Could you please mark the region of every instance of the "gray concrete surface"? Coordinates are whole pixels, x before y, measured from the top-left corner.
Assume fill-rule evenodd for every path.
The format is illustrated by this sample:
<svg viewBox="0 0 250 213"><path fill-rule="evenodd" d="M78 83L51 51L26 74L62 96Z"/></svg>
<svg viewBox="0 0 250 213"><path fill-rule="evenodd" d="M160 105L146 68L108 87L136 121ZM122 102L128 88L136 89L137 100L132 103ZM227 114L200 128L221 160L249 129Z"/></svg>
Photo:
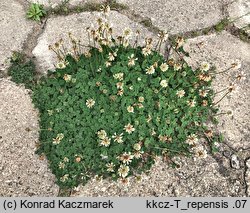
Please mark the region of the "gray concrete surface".
<svg viewBox="0 0 250 213"><path fill-rule="evenodd" d="M246 73L246 80L238 84L238 88L229 96L219 103L222 112L232 111L232 115L222 115L218 117L220 122L216 129L225 135L224 143L219 146L220 152L214 155L208 154L207 158L194 161L183 157L173 159L180 165L180 169L174 169L169 166L169 162L164 162L159 159L147 175L142 175L142 181L139 182L132 178L130 186L126 187L109 180L97 181L93 179L88 184L73 191L72 196L250 196L250 164L249 160L250 154L249 128L250 112L249 94L250 44L242 41L227 32L223 32L189 39L185 47L190 53L190 58L186 60L193 66L197 67L204 61L208 62L215 66L221 71L227 68L234 62L241 62L241 67L237 70L230 70L227 75L218 75L213 84L213 88L217 91L227 86L229 82L229 76L233 76L242 71ZM0 75L0 196L58 196L58 187L54 184L55 179L48 168L48 161L40 159L34 154L38 140L38 115L32 104L28 91ZM68 31L81 39L83 44L88 44L87 34L85 29L95 21L97 13L86 12L79 14L73 14L66 16L50 16L38 33L34 33L34 22L25 20L25 9L19 4L28 2L24 0L13 0L5 1L1 0L0 5L0 23L4 30L0 34L0 72L7 69L6 59L11 56L11 51L26 48L24 52L33 52L39 73L46 73L47 69L53 69L53 64L56 63L54 54L48 50L48 45L52 44L61 38L67 38ZM146 0L117 0L117 2L127 4L129 8L130 17L137 15L151 19L154 26L175 33L181 33L200 29L214 25L227 15L232 19L243 15L250 10L248 0L221 0L217 1L191 0L178 1L170 0L156 0L152 1ZM144 27L126 16L117 12L112 12L110 16L115 34L120 34L124 28L129 27L133 30L140 29L143 36L157 37ZM235 26L241 28L249 23L249 16L236 20ZM57 5L63 0L51 0L51 4L44 0L27 0L31 2L38 2L53 6ZM96 0L70 0L69 5L76 5L80 2L100 2ZM23 46L23 42L31 41L32 45Z"/></svg>
<svg viewBox="0 0 250 213"><path fill-rule="evenodd" d="M234 22L235 26L241 29L245 29L248 33L250 36L250 1L248 0L236 0L231 3L228 8L229 16L232 21L234 20Z"/></svg>
<svg viewBox="0 0 250 213"><path fill-rule="evenodd" d="M8 63L6 60L11 56L13 50L14 51L20 51L22 48L23 44L26 39L28 39L28 35L32 32L33 24L33 22L25 20L25 11L21 4L14 0L10 0L6 1L1 0L0 3L0 24L1 28L0 37L0 72L4 72L2 71L7 67Z"/></svg>
<svg viewBox="0 0 250 213"><path fill-rule="evenodd" d="M55 184L55 179L48 168L48 164L46 160L40 160L38 155L35 154L36 146L39 137L38 130L39 129L38 122L38 113L34 108L29 95L29 91L21 87L6 79L0 79L0 196L11 196L15 197L20 196L57 196L58 192L58 188Z"/></svg>
<svg viewBox="0 0 250 213"><path fill-rule="evenodd" d="M59 5L61 5L65 2L67 1L63 0L27 0L31 3L38 3L43 5L47 8L51 7L53 8ZM87 3L101 3L105 1L99 0L69 0L68 3L69 6L76 6L81 5Z"/></svg>
<svg viewBox="0 0 250 213"><path fill-rule="evenodd" d="M84 186L77 189L72 193L72 196L82 196L80 197L89 196L127 196L131 197L136 196L140 196L144 197L151 196L172 196L176 197L181 196L185 197L194 196L214 196L212 197L221 196L244 196L244 185L240 177L240 173L236 175L223 173L220 166L210 155L208 158L195 161L184 157L176 158L175 161L181 167L177 169L174 169L169 166L169 163L158 160L149 173L149 175L142 175L140 182L133 178L130 179L130 185L125 186L113 181L109 180L96 181L96 179L92 180ZM237 179L233 178L237 177Z"/></svg>
<svg viewBox="0 0 250 213"><path fill-rule="evenodd" d="M173 34L183 32L200 29L211 26L215 24L220 21L223 17L221 11L222 5L222 1L214 0L207 1L205 0L184 0L180 1L172 0L157 0L153 1L149 0L117 0L117 2L128 5L135 13L142 16L146 18L150 18L153 24L161 29L169 32Z"/></svg>
<svg viewBox="0 0 250 213"><path fill-rule="evenodd" d="M213 82L215 91L218 91L229 86L230 80L229 76L234 76L243 71L246 76L246 80L238 83L235 91L230 95L223 99L219 104L221 111L224 112L232 111L232 115L222 115L217 118L221 121L218 126L218 130L224 134L226 142L235 149L239 149L241 148L246 149L250 148L250 131L249 127L250 121L250 107L249 96L250 92L249 81L250 57L250 45L240 40L226 32L222 32L221 34L214 34L207 36L203 36L197 37L188 41L185 47L190 53L190 57L188 60L193 67L197 67L204 61L209 62L211 65L216 66L219 72L224 70L230 67L232 63L237 62L241 64L241 69L232 69L224 74L216 75L215 81ZM222 93L216 96L215 101L220 99Z"/></svg>

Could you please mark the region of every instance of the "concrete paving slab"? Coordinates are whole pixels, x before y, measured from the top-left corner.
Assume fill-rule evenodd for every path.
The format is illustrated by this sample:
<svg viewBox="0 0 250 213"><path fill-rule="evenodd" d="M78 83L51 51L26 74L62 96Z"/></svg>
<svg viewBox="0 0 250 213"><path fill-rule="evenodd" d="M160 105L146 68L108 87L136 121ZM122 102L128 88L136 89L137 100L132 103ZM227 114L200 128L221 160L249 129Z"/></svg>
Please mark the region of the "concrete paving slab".
<svg viewBox="0 0 250 213"><path fill-rule="evenodd" d="M222 1L214 0L207 1L205 0L183 0L179 1L173 0L153 0L155 1L147 0L117 0L118 3L126 4L137 14L142 16L146 18L150 18L153 24L158 27L162 30L168 31L173 34L186 32L212 26L218 22L223 18L221 10L222 6Z"/></svg>
<svg viewBox="0 0 250 213"><path fill-rule="evenodd" d="M233 63L237 63L242 66L238 69L231 69L225 74L221 74L217 75L215 80L213 83L215 91L218 91L229 86L230 80L231 78L244 71L246 79L238 84L235 91L230 95L223 99L219 104L221 111L226 112L231 111L232 115L222 115L218 117L219 121L218 129L224 134L226 143L235 149L245 149L250 148L250 104L249 99L250 89L249 84L250 52L250 44L243 42L226 32L223 32L218 35L214 34L206 36L202 36L187 40L185 47L190 53L189 63L195 67L198 67L203 61L208 62L212 65L217 66L218 72L228 69ZM224 93L221 93L216 98L217 101Z"/></svg>
<svg viewBox="0 0 250 213"><path fill-rule="evenodd" d="M31 3L37 3L42 4L46 7L49 8L47 7L52 7L52 8L62 4L68 1L62 0L27 0ZM77 6L81 4L81 5L87 3L101 3L105 1L103 0L69 0L68 3L69 6Z"/></svg>
<svg viewBox="0 0 250 213"><path fill-rule="evenodd" d="M19 86L7 79L0 79L0 196L6 197L9 196L16 197L23 196L21 197L30 196L58 196L58 186L55 185L55 179L54 177L48 168L48 163L44 160L40 160L38 155L35 154L36 146L39 136L38 132L39 128L38 123L38 113L35 111L29 95L29 91Z"/></svg>
<svg viewBox="0 0 250 213"><path fill-rule="evenodd" d="M229 16L231 20L235 20L234 25L235 23L235 26L241 29L245 29L248 33L250 36L250 1L248 0L236 0L231 3L228 8Z"/></svg>
<svg viewBox="0 0 250 213"><path fill-rule="evenodd" d="M250 196L250 158L248 159L247 159L245 163L246 163L246 167L247 167L245 175L245 179L247 186L247 191L246 189L247 196Z"/></svg>
<svg viewBox="0 0 250 213"><path fill-rule="evenodd" d="M155 164L151 169L148 176L144 174L140 177L141 181L136 180L136 178L131 178L129 185L125 186L110 180L98 180L94 179L85 185L80 187L75 190L72 196L78 196L82 197L89 196L97 196L101 197L108 196L126 196L131 197L135 196L150 197L155 196L159 197L166 196L182 197L197 196L210 196L214 197L227 196L244 196L244 185L239 175L233 176L224 174L221 172L221 168L211 156L209 156L205 159L199 159L196 161L190 158L181 157L174 160L180 166L178 169L174 169L167 163L160 160L157 160Z"/></svg>
<svg viewBox="0 0 250 213"><path fill-rule="evenodd" d="M0 24L2 31L1 29L0 36L0 72L1 72L6 68L8 64L6 60L11 56L13 50L14 51L20 51L24 42L32 31L33 27L33 25L32 21L28 21L25 16L25 11L21 4L14 0L9 0L7 1L0 1Z"/></svg>
<svg viewBox="0 0 250 213"><path fill-rule="evenodd" d="M53 69L56 62L55 54L47 48L51 44L53 44L61 38L64 38L66 46L68 42L68 33L70 32L76 37L80 39L83 45L88 45L88 35L86 31L86 28L91 26L91 24L95 24L99 13L95 12L84 12L84 13L69 15L70 16L50 18L47 22L46 28L42 35L38 39L38 45L34 48L33 53L36 58L39 67L39 71L44 73L49 69ZM135 32L138 28L143 36L153 37L153 34L146 30L139 24L132 21L124 15L117 13L119 12L112 11L109 17L110 21L113 25L113 34L118 35L122 34L123 30L128 27L134 32L134 37L133 35L132 40L135 38Z"/></svg>

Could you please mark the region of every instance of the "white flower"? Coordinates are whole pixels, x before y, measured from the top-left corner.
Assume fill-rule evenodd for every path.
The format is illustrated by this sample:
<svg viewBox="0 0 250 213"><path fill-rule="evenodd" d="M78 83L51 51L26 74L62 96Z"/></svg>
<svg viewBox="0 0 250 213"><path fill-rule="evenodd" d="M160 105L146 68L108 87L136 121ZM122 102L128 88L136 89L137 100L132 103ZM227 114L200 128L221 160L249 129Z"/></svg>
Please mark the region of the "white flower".
<svg viewBox="0 0 250 213"><path fill-rule="evenodd" d="M161 39L164 43L168 38L168 34L166 32L162 31L160 31L157 36L160 38L158 39Z"/></svg>
<svg viewBox="0 0 250 213"><path fill-rule="evenodd" d="M63 161L65 162L69 162L69 159L66 157L64 157Z"/></svg>
<svg viewBox="0 0 250 213"><path fill-rule="evenodd" d="M141 151L135 151L133 154L134 158L137 159L141 158L143 153L145 152Z"/></svg>
<svg viewBox="0 0 250 213"><path fill-rule="evenodd" d="M196 134L192 134L188 136L186 142L187 144L195 146L193 145L196 145L198 142L198 138Z"/></svg>
<svg viewBox="0 0 250 213"><path fill-rule="evenodd" d="M140 108L143 108L144 107L143 104L139 103L136 105Z"/></svg>
<svg viewBox="0 0 250 213"><path fill-rule="evenodd" d="M169 85L168 84L167 80L161 80L160 85L164 88L165 88Z"/></svg>
<svg viewBox="0 0 250 213"><path fill-rule="evenodd" d="M107 67L111 66L111 62L110 61L106 61L105 63L106 67Z"/></svg>
<svg viewBox="0 0 250 213"><path fill-rule="evenodd" d="M221 145L217 142L214 142L214 146L217 148L221 147L219 146Z"/></svg>
<svg viewBox="0 0 250 213"><path fill-rule="evenodd" d="M124 165L120 165L120 169L119 167L118 172L119 176L123 177L124 178L127 176L130 170L128 166Z"/></svg>
<svg viewBox="0 0 250 213"><path fill-rule="evenodd" d="M107 170L109 172L114 172L114 168L115 164L114 166L113 162L109 163L106 164Z"/></svg>
<svg viewBox="0 0 250 213"><path fill-rule="evenodd" d="M167 71L169 67L166 63L162 63L160 66L161 71L163 72Z"/></svg>
<svg viewBox="0 0 250 213"><path fill-rule="evenodd" d="M195 107L196 103L196 101L194 100L188 100L187 103L187 105L191 107Z"/></svg>
<svg viewBox="0 0 250 213"><path fill-rule="evenodd" d="M105 130L100 130L97 132L98 138L103 139L107 137L107 134Z"/></svg>
<svg viewBox="0 0 250 213"><path fill-rule="evenodd" d="M130 54L132 55L128 57L129 61L128 62L128 66L134 66L135 65L135 61L139 59L138 58L134 58L134 54Z"/></svg>
<svg viewBox="0 0 250 213"><path fill-rule="evenodd" d="M206 97L209 91L207 90L199 90L199 95L202 97Z"/></svg>
<svg viewBox="0 0 250 213"><path fill-rule="evenodd" d="M110 52L108 57L109 61L114 61L115 59L114 55L111 53Z"/></svg>
<svg viewBox="0 0 250 213"><path fill-rule="evenodd" d="M160 135L159 136L158 135L159 141L168 143L172 141L172 137L165 135Z"/></svg>
<svg viewBox="0 0 250 213"><path fill-rule="evenodd" d="M151 52L151 48L146 46L146 48L145 46L142 50L142 54L145 56L146 56L150 55L152 51Z"/></svg>
<svg viewBox="0 0 250 213"><path fill-rule="evenodd" d="M118 81L122 81L124 76L124 73L117 73L113 75L114 78L120 80Z"/></svg>
<svg viewBox="0 0 250 213"><path fill-rule="evenodd" d="M118 157L119 160L123 162L121 163L127 164L131 163L133 158L133 154L132 156L130 152L126 153L128 152L124 152L121 156Z"/></svg>
<svg viewBox="0 0 250 213"><path fill-rule="evenodd" d="M204 81L208 82L212 79L211 75L207 74L209 75L205 75L204 80Z"/></svg>
<svg viewBox="0 0 250 213"><path fill-rule="evenodd" d="M107 147L110 145L110 138L106 137L100 141L100 145Z"/></svg>
<svg viewBox="0 0 250 213"><path fill-rule="evenodd" d="M108 156L103 154L100 154L101 159L104 160L108 159Z"/></svg>
<svg viewBox="0 0 250 213"><path fill-rule="evenodd" d="M141 144L139 143L135 143L133 146L134 149L138 151L141 149Z"/></svg>
<svg viewBox="0 0 250 213"><path fill-rule="evenodd" d="M54 144L58 145L64 137L64 134L60 133L58 134L57 134L56 138L53 139L53 144Z"/></svg>
<svg viewBox="0 0 250 213"><path fill-rule="evenodd" d="M60 178L60 181L63 182L67 181L69 177L69 174L66 174Z"/></svg>
<svg viewBox="0 0 250 213"><path fill-rule="evenodd" d="M123 82L119 82L116 84L117 88L118 89L123 89Z"/></svg>
<svg viewBox="0 0 250 213"><path fill-rule="evenodd" d="M118 96L122 96L124 92L121 88L120 90L118 90L117 94Z"/></svg>
<svg viewBox="0 0 250 213"><path fill-rule="evenodd" d="M123 143L123 141L122 136L123 138L123 133L122 133L119 135L118 136L115 132L114 135L111 137L113 138L115 142L119 143Z"/></svg>
<svg viewBox="0 0 250 213"><path fill-rule="evenodd" d="M134 130L135 132L135 128L133 126L133 124L132 126L129 122L126 126L125 124L124 130L128 133L131 134Z"/></svg>
<svg viewBox="0 0 250 213"><path fill-rule="evenodd" d="M72 77L73 76L65 74L63 77L63 79L67 82L71 81Z"/></svg>
<svg viewBox="0 0 250 213"><path fill-rule="evenodd" d="M123 45L125 48L128 47L129 43L128 39L126 39L123 41Z"/></svg>
<svg viewBox="0 0 250 213"><path fill-rule="evenodd" d="M208 105L208 101L206 100L202 100L202 106L204 106L204 107Z"/></svg>
<svg viewBox="0 0 250 213"><path fill-rule="evenodd" d="M184 97L185 93L185 91L183 90L178 90L176 93L176 95L180 98Z"/></svg>
<svg viewBox="0 0 250 213"><path fill-rule="evenodd" d="M128 178L120 178L118 179L119 185L121 185L122 187L126 187L130 185L130 182Z"/></svg>
<svg viewBox="0 0 250 213"><path fill-rule="evenodd" d="M183 37L178 37L176 40L177 45L177 49L184 45L184 43L185 41Z"/></svg>
<svg viewBox="0 0 250 213"><path fill-rule="evenodd" d="M132 35L132 30L129 28L125 28L123 32L124 37L127 39L131 37Z"/></svg>
<svg viewBox="0 0 250 213"><path fill-rule="evenodd" d="M210 64L206 62L202 62L200 69L203 71L208 71L210 68Z"/></svg>
<svg viewBox="0 0 250 213"><path fill-rule="evenodd" d="M174 70L177 71L181 69L182 67L182 65L178 63L175 63L174 66Z"/></svg>
<svg viewBox="0 0 250 213"><path fill-rule="evenodd" d="M57 62L56 68L61 69L65 68L67 66L63 63L65 62L59 62L58 64Z"/></svg>
<svg viewBox="0 0 250 213"><path fill-rule="evenodd" d="M88 51L87 51L84 53L85 57L90 58L91 57L91 53Z"/></svg>
<svg viewBox="0 0 250 213"><path fill-rule="evenodd" d="M127 109L128 112L130 113L134 113L134 107L132 106L128 106Z"/></svg>
<svg viewBox="0 0 250 213"><path fill-rule="evenodd" d="M106 6L102 5L101 10L101 11L104 15L108 16L110 12L110 6L108 5L104 5Z"/></svg>
<svg viewBox="0 0 250 213"><path fill-rule="evenodd" d="M144 103L144 97L140 96L138 99L138 101L142 103L143 101Z"/></svg>
<svg viewBox="0 0 250 213"><path fill-rule="evenodd" d="M200 158L206 158L207 156L207 152L204 148L203 146L198 146L194 148L194 151L195 157Z"/></svg>
<svg viewBox="0 0 250 213"><path fill-rule="evenodd" d="M61 162L60 161L58 165L59 169L64 169L65 167L65 163Z"/></svg>
<svg viewBox="0 0 250 213"><path fill-rule="evenodd" d="M155 69L153 65L150 66L150 67L146 69L146 74L154 74L155 73Z"/></svg>
<svg viewBox="0 0 250 213"><path fill-rule="evenodd" d="M52 110L47 110L49 116L52 116L54 111Z"/></svg>
<svg viewBox="0 0 250 213"><path fill-rule="evenodd" d="M92 99L87 99L86 104L86 105L88 108L92 108L95 104L95 101Z"/></svg>

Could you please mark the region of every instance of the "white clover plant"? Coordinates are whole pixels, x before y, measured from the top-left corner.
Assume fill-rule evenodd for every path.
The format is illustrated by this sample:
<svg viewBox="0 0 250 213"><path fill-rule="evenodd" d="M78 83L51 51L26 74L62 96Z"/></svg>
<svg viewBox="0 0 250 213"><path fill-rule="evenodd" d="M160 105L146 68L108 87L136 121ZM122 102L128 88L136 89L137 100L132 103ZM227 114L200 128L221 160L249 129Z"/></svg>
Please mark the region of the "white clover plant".
<svg viewBox="0 0 250 213"><path fill-rule="evenodd" d="M56 177L59 186L71 188L85 183L95 175L113 178L127 184L127 177L149 170L158 156L171 158L177 155L191 156L205 158L208 151L216 151L218 142L221 140L221 136L205 125L209 120L216 121L215 116L218 110L214 102L214 92L211 87L211 83L216 73L208 63L203 63L199 69L194 70L184 61L183 56L188 54L183 50L184 39L180 37L176 38L171 44L172 51L176 52L179 58L164 57L159 51L164 42L169 42L167 34L160 31L158 43L154 47L152 38L145 38L145 46L138 46L139 31L136 32L136 41L131 45L130 38L132 33L131 29L125 29L122 35L114 37L112 29L106 18L110 9L105 5L102 9L102 15L97 21L97 29L88 28L87 31L90 42L87 51L83 52L83 44L72 35L68 35L73 46L70 52L65 50L64 44L62 39L49 48L57 54L59 61L55 72L49 72L48 76L41 79L40 83L34 91L33 98L35 104L40 111L40 142L38 153L45 154ZM233 90L233 84L227 89L228 93ZM207 138L206 142L200 138Z"/></svg>

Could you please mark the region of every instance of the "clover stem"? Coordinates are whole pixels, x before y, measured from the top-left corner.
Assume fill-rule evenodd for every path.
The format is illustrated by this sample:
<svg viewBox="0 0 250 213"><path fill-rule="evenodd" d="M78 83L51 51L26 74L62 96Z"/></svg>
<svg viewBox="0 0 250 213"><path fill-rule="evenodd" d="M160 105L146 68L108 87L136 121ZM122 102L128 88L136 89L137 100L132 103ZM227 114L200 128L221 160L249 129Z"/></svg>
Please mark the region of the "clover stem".
<svg viewBox="0 0 250 213"><path fill-rule="evenodd" d="M89 45L91 45L90 34L88 31L88 37Z"/></svg>
<svg viewBox="0 0 250 213"><path fill-rule="evenodd" d="M226 114L228 114L228 112L223 112L221 113L216 114L213 116L218 116Z"/></svg>
<svg viewBox="0 0 250 213"><path fill-rule="evenodd" d="M229 71L232 67L228 68L220 72L211 72L211 74L218 75L216 74L221 74Z"/></svg>
<svg viewBox="0 0 250 213"><path fill-rule="evenodd" d="M160 51L162 43L162 39L160 39L159 47L158 50Z"/></svg>
<svg viewBox="0 0 250 213"><path fill-rule="evenodd" d="M214 93L214 95L218 94L228 89L229 88L225 88L219 91Z"/></svg>
<svg viewBox="0 0 250 213"><path fill-rule="evenodd" d="M216 105L224 99L230 92L229 91L223 95L222 98L221 98L215 103L212 105Z"/></svg>
<svg viewBox="0 0 250 213"><path fill-rule="evenodd" d="M172 45L170 45L169 49L166 42L166 48L165 55L165 59L168 60L170 55L170 52L172 48Z"/></svg>
<svg viewBox="0 0 250 213"><path fill-rule="evenodd" d="M159 44L160 40L160 38L157 42L156 47L155 45L155 49L156 51Z"/></svg>
<svg viewBox="0 0 250 213"><path fill-rule="evenodd" d="M62 43L62 47L65 57L67 54L66 49L65 48L63 44Z"/></svg>

